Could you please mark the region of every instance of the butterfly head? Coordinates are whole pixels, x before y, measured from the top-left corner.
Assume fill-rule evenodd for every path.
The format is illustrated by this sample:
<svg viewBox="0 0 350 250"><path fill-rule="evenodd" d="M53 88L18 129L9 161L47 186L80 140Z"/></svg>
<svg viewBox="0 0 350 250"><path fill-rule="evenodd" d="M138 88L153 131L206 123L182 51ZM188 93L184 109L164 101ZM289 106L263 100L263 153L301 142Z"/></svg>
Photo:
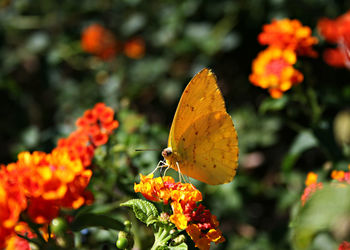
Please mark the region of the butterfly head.
<svg viewBox="0 0 350 250"><path fill-rule="evenodd" d="M171 148L169 147L165 148L162 152L162 156L167 160L171 160L169 159L172 158L173 152Z"/></svg>

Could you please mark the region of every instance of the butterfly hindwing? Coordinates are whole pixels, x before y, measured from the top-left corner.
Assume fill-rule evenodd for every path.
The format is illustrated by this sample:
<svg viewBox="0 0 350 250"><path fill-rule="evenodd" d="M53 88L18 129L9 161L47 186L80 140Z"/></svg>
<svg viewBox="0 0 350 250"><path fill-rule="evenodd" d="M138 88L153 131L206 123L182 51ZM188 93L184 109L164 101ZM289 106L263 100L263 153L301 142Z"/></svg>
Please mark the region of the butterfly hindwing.
<svg viewBox="0 0 350 250"><path fill-rule="evenodd" d="M185 132L180 139L177 149L178 157L183 161L179 162L181 172L193 178L212 185L226 183L231 181L236 173L238 154L238 143L235 130L230 116L225 112L212 112L197 119Z"/></svg>

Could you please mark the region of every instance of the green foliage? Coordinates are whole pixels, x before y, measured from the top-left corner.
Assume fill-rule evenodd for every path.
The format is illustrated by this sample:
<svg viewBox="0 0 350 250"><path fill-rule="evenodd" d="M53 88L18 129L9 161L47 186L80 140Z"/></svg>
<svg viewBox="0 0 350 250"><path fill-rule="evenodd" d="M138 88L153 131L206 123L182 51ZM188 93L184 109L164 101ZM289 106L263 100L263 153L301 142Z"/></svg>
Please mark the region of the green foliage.
<svg viewBox="0 0 350 250"><path fill-rule="evenodd" d="M350 202L348 198L350 194L350 189L346 184L335 184L326 185L320 190L314 193L306 203L299 211L293 220L290 225L292 229L292 241L295 249L310 249L313 240L318 234L329 230L338 241L338 242L342 242L349 233L349 225L348 227L350 211Z"/></svg>
<svg viewBox="0 0 350 250"><path fill-rule="evenodd" d="M156 207L150 202L144 200L138 199L133 199L121 204L121 206L127 206L132 208L135 215L139 220L148 225L152 224L156 222L159 215Z"/></svg>

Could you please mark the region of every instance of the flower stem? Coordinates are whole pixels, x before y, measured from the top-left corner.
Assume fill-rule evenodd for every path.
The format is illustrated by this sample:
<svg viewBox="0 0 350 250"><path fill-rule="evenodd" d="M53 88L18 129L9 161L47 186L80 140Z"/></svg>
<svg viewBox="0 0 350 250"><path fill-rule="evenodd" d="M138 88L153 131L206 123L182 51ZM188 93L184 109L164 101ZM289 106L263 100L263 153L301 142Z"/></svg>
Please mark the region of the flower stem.
<svg viewBox="0 0 350 250"><path fill-rule="evenodd" d="M153 245L151 249L151 250L155 250L159 247L164 246L166 246L167 242L171 239L170 231L170 227L162 226L164 227L159 227L158 232L155 233L155 240Z"/></svg>

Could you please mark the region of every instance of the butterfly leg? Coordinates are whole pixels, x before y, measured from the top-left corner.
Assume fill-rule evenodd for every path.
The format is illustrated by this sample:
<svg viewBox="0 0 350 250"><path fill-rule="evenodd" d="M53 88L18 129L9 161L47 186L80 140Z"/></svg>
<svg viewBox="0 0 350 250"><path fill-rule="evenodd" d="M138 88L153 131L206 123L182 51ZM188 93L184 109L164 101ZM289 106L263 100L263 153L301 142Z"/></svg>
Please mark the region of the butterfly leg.
<svg viewBox="0 0 350 250"><path fill-rule="evenodd" d="M166 162L165 162L161 160L162 161L159 161L156 167L150 174L154 174L155 171L159 168L161 168L167 165Z"/></svg>
<svg viewBox="0 0 350 250"><path fill-rule="evenodd" d="M178 162L176 162L177 169L179 174L179 182L182 182L183 179L185 183L186 181L186 180L184 176L181 172Z"/></svg>

